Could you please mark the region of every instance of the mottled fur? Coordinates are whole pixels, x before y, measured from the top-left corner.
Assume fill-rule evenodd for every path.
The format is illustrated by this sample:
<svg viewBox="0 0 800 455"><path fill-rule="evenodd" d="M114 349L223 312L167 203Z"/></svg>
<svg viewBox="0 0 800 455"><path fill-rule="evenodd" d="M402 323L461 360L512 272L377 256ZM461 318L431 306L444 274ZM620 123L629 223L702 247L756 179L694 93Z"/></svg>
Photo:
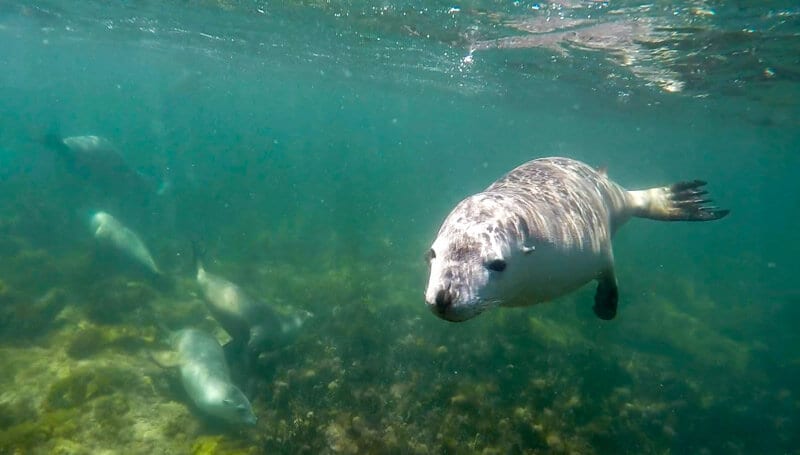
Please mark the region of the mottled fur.
<svg viewBox="0 0 800 455"><path fill-rule="evenodd" d="M457 321L468 319L490 307L527 305L550 300L571 291L593 279L598 279L602 285L597 297L595 310L602 319L612 319L616 312L616 284L611 239L618 228L633 216L667 220L707 220L720 218L728 213L703 206L707 201L698 197L705 193L697 189L705 183L698 181L642 191L627 191L600 172L581 162L565 158L543 158L526 163L513 170L481 192L462 200L445 220L429 253L431 273L425 299L434 312L445 319Z"/></svg>

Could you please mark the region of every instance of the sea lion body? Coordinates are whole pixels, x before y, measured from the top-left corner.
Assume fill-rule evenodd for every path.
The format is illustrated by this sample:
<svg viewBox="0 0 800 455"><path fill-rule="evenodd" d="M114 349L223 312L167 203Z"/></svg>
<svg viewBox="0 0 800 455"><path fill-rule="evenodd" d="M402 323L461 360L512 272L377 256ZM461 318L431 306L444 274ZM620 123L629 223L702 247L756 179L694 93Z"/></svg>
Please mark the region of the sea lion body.
<svg viewBox="0 0 800 455"><path fill-rule="evenodd" d="M252 297L238 285L220 276L212 274L206 271L201 261L196 256L196 280L209 310L212 315L228 333L236 346L243 346L252 354L257 354L267 349L279 347L289 333L304 323L304 318L300 316L288 318L279 314L266 303Z"/></svg>
<svg viewBox="0 0 800 455"><path fill-rule="evenodd" d="M177 365L179 369L181 381L187 393L197 407L205 413L236 424L254 425L257 419L247 398L237 386L232 383L228 366L222 348L215 338L205 332L194 329L182 329L171 336L172 345L177 356Z"/></svg>
<svg viewBox="0 0 800 455"><path fill-rule="evenodd" d="M121 196L142 198L154 194L160 194L161 188L155 180L143 174L138 170L131 166L119 150L106 138L94 135L84 135L66 137L60 140L53 138L49 139L50 146L57 151L69 168L75 173L93 182L103 189Z"/></svg>
<svg viewBox="0 0 800 455"><path fill-rule="evenodd" d="M147 247L138 235L133 231L125 226L110 214L101 211L93 215L91 221L91 228L95 238L99 241L112 247L121 252L141 265L154 274L160 275L161 272Z"/></svg>
<svg viewBox="0 0 800 455"><path fill-rule="evenodd" d="M595 279L599 282L594 311L601 319L612 319L616 313L618 296L611 239L618 228L633 216L664 220L706 221L721 218L729 212L702 205L708 200L699 198L706 193L698 189L706 182L696 181L642 191L627 191L600 172L581 162L566 158L553 157L534 160L517 167L483 191L461 201L445 219L429 252L430 276L425 296L429 308L440 317L453 321L464 321L491 307L531 305L551 300L570 292Z"/></svg>

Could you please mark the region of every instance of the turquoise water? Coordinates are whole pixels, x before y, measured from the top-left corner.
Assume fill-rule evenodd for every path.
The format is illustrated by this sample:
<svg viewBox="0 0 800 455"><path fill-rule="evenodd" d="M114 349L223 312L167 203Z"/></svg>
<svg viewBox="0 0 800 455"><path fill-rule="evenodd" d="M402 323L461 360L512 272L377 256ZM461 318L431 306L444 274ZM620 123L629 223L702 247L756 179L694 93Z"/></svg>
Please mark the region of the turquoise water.
<svg viewBox="0 0 800 455"><path fill-rule="evenodd" d="M800 448L800 344L795 327L800 296L796 281L800 203L796 174L800 134L800 10L794 3L657 2L644 5L631 2L298 2L279 5L261 2L10 1L0 4L0 257L0 453L560 453L797 453ZM593 285L543 306L494 310L460 325L439 320L425 308L423 296L428 270L422 257L452 206L526 160L554 154L608 167L611 178L631 189L695 178L707 179L714 201L732 214L715 223L664 223L633 219L614 240L621 310L614 322L598 321L591 312ZM154 365L149 354L165 347L158 326L202 328L226 337L202 304L194 279L190 243L199 239L205 247L208 267L284 313L313 313L288 343L260 356L246 391L260 420L255 428L239 428L208 419L191 406L174 371ZM47 134L106 136L143 176L169 185L161 195L121 193L69 169L42 140ZM109 211L141 236L168 277L154 280L125 259L98 248L87 225L96 210Z"/></svg>

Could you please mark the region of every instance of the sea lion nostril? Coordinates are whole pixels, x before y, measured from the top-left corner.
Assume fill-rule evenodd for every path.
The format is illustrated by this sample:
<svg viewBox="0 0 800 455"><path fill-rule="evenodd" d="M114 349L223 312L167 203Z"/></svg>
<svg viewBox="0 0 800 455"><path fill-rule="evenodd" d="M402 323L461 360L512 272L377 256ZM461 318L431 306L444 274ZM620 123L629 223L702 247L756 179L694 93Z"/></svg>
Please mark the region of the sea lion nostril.
<svg viewBox="0 0 800 455"><path fill-rule="evenodd" d="M452 303L453 298L451 293L445 290L441 290L436 293L435 303L438 310L442 311L448 308Z"/></svg>

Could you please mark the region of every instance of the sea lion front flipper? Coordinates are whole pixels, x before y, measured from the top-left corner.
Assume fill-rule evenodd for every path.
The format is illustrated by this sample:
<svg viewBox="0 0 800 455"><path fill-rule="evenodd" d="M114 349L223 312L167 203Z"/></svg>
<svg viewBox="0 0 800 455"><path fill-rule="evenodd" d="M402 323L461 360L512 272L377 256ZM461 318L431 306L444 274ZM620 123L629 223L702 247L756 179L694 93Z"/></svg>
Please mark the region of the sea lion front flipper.
<svg viewBox="0 0 800 455"><path fill-rule="evenodd" d="M237 367L249 368L249 357L248 346L246 342L239 339L232 339L222 346L225 357L229 365L234 365Z"/></svg>
<svg viewBox="0 0 800 455"><path fill-rule="evenodd" d="M179 354L175 351L165 350L167 351L160 351L150 352L150 359L155 363L162 368L172 368L180 366L180 359Z"/></svg>
<svg viewBox="0 0 800 455"><path fill-rule="evenodd" d="M594 312L600 319L607 320L611 320L616 316L618 304L618 289L616 277L612 268L604 272L598 279L598 285L595 296L595 303L593 307Z"/></svg>

